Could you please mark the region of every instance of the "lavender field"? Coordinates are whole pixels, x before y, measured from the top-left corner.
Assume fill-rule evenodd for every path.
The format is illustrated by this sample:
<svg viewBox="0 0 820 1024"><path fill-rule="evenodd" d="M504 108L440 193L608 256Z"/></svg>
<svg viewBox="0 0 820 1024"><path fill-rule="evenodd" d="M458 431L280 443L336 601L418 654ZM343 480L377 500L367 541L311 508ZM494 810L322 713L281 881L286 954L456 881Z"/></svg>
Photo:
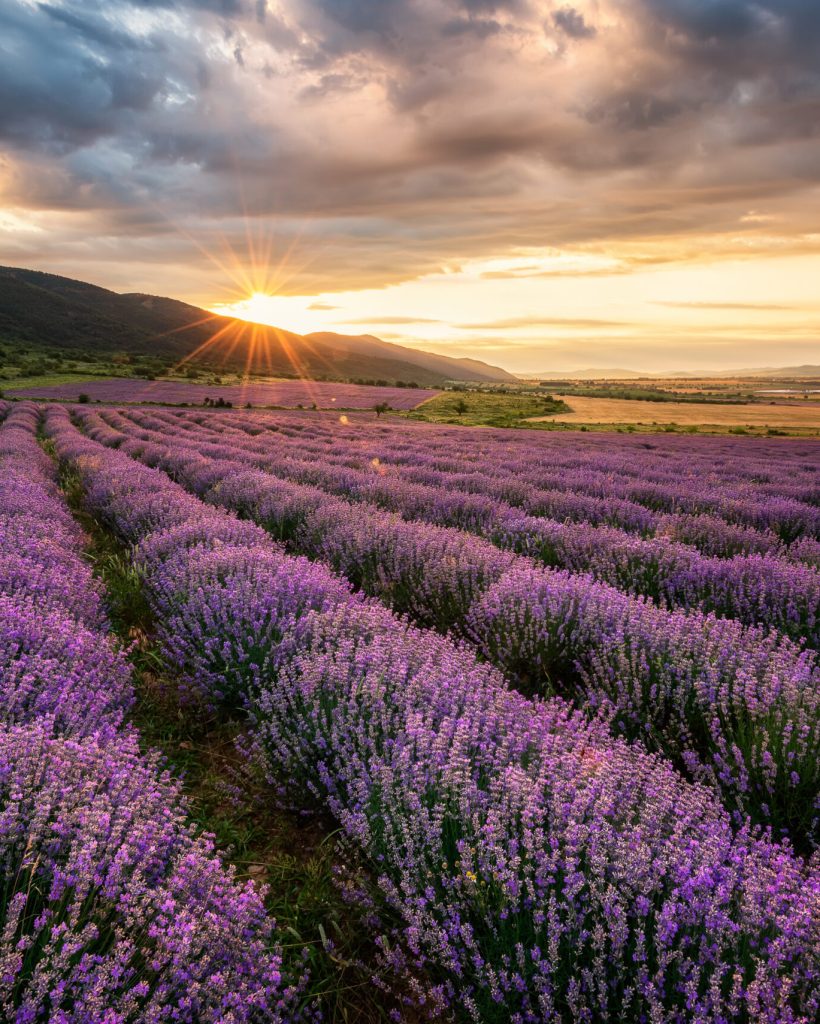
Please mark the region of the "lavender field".
<svg viewBox="0 0 820 1024"><path fill-rule="evenodd" d="M191 818L197 803L137 728L146 678L165 678L181 716L237 728L240 755L260 771L263 798L337 841L336 882L372 949L360 975L378 996L359 1020L732 1022L811 1022L820 1009L820 442L776 439L531 432L441 427L353 414L52 405L0 402L0 694L0 856L3 862L1 1021L232 1022L337 1019L318 973L346 962L326 924L318 938L274 919L276 873L260 886ZM122 631L122 598L110 588L112 562L141 610L140 628Z"/></svg>
<svg viewBox="0 0 820 1024"><path fill-rule="evenodd" d="M142 403L204 405L221 398L237 407L247 405L289 408L354 409L372 409L376 404L386 403L394 410L411 410L439 392L429 389L367 386L300 380L265 382L251 382L233 385L210 385L171 381L149 381L124 378L23 388L14 391L17 396L25 398L76 401L82 392L91 400L109 403Z"/></svg>

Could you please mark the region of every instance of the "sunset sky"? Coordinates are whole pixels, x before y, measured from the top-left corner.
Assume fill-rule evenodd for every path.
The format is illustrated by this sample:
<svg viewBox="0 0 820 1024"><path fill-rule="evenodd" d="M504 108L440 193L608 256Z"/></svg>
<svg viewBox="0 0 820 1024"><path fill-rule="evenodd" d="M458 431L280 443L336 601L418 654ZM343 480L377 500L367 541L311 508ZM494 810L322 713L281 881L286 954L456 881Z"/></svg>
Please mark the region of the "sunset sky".
<svg viewBox="0 0 820 1024"><path fill-rule="evenodd" d="M455 356L474 356L516 371L611 367L657 370L820 364L820 2L813 0L578 0L571 4L517 0L58 0L4 0L0 6L0 262L64 274L116 289L162 294L296 330L365 333Z"/></svg>

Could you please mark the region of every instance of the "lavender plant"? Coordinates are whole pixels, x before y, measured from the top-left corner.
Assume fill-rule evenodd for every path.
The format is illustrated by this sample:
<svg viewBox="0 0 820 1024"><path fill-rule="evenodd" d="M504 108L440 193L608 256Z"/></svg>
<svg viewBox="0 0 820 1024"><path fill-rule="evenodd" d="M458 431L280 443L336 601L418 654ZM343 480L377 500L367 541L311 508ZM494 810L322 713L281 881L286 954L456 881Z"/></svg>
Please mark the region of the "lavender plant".
<svg viewBox="0 0 820 1024"><path fill-rule="evenodd" d="M617 732L664 754L697 779L713 784L739 824L748 816L805 849L816 845L820 812L820 726L818 718L816 657L780 637L707 615L655 607L585 575L538 570L531 562L460 531L403 520L396 515L328 497L322 504L313 492L289 545L327 562L357 586L423 625L462 633L527 692L558 691L594 712L604 706ZM290 509L296 484L254 474L212 487L207 496L245 510L277 488ZM781 614L803 621L790 602L790 572L816 572L777 562L774 592L787 595L774 602ZM193 490L200 472L210 477L211 460L192 449L176 462L178 477ZM732 560L714 560L736 602L754 604L755 587L742 588ZM644 571L657 577L657 567L649 559ZM686 591L686 563L678 587ZM163 465L159 441L153 441L156 456ZM645 563L630 557L625 565Z"/></svg>
<svg viewBox="0 0 820 1024"><path fill-rule="evenodd" d="M692 775L717 787L727 807L790 838L802 848L816 845L820 820L820 674L815 653L803 650L787 640L710 616L667 612L582 577L521 565L509 572L472 607L466 629L484 655L533 690L577 694L591 709L605 709L620 733L666 755Z"/></svg>
<svg viewBox="0 0 820 1024"><path fill-rule="evenodd" d="M614 1020L791 1021L818 1009L815 902L819 879L780 847L733 830L706 790L685 784L664 764L603 734L559 702L533 704L504 688L499 677L441 638L387 621L383 610L346 608L301 622L290 652L284 643L277 673L264 681L252 700L257 730L274 779L329 806L350 840L372 862L384 900L403 919L402 938L411 954L443 980L437 995L465 1009L475 1021Z"/></svg>
<svg viewBox="0 0 820 1024"><path fill-rule="evenodd" d="M686 782L665 762L610 736L605 721L589 721L562 700L534 701L508 689L499 673L444 636L405 624L384 608L340 596L331 610L293 616L249 687L255 732L275 783L333 812L353 847L371 866L385 905L400 922L398 932L387 923L381 940L387 956L428 965L430 1001L462 1010L477 1021L629 1019L792 1022L817 1015L817 865L731 821L709 789ZM203 593L222 593L237 547L221 562L219 545L190 544L203 522L183 491L166 477L82 437L55 412L48 419L59 455L77 465L96 508L117 510L124 537L144 530L173 591L173 575L185 575L189 561ZM288 575L261 575L265 586L290 586ZM238 559L246 568L257 549L250 545ZM146 517L138 506L144 496L152 513ZM223 512L226 532L235 522Z"/></svg>
<svg viewBox="0 0 820 1024"><path fill-rule="evenodd" d="M668 516L656 527L662 535L646 539L614 527L541 518L523 512L494 497L453 489L454 476L442 474L438 485L411 482L405 474L385 474L381 465L351 466L349 457L323 452L321 462L309 458L303 447L276 456L253 441L236 439L230 433L217 444L192 435L188 443L171 451L163 445L160 416L139 416L139 422L155 427L140 433L155 440L123 443L139 445L138 458L164 470L199 493L265 525L274 536L295 544L309 543L298 532L312 512L346 518L356 515L343 505L329 503L325 492L368 506L374 504L408 518L485 535L498 546L532 556L552 566L591 573L597 578L670 607L692 607L751 624L770 626L796 639L805 638L816 645L820 618L820 573L788 559L782 548L763 555L756 553L726 557L727 536L720 537L724 557L707 556L668 537L679 517ZM724 523L728 536L754 534L768 552L764 536ZM693 537L700 537L704 520L714 523L714 517L681 517L695 524ZM126 419L110 413L107 418L122 431L134 426ZM274 480L244 466L258 467L276 475ZM781 545L772 533L768 546ZM105 426L102 436L108 438L111 429Z"/></svg>
<svg viewBox="0 0 820 1024"><path fill-rule="evenodd" d="M283 978L280 953L272 946L272 924L266 917L261 896L250 883L240 887L223 867L207 837L196 837L187 825L178 783L160 768L157 756L141 755L134 734L122 734L118 743L101 746L92 737L79 741L53 738L36 722L26 727L0 729L0 874L5 879L0 900L0 1018L10 1021L115 1022L264 1022L293 1020L297 1008L296 991Z"/></svg>

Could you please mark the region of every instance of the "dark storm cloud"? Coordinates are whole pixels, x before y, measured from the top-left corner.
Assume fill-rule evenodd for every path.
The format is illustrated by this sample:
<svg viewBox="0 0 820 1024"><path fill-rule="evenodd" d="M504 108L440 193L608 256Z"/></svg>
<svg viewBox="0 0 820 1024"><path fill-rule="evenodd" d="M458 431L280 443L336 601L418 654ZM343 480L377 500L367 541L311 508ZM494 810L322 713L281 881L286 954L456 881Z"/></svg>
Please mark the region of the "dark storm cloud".
<svg viewBox="0 0 820 1024"><path fill-rule="evenodd" d="M135 116L144 114L173 89L169 81L170 63L164 40L158 35L135 37L93 11L89 14L42 4L36 9L9 6L0 8L0 136L21 146L69 151L131 128Z"/></svg>
<svg viewBox="0 0 820 1024"><path fill-rule="evenodd" d="M552 18L554 25L567 35L575 39L592 38L596 33L596 27L587 23L582 13L571 7L563 7L553 13Z"/></svg>
<svg viewBox="0 0 820 1024"><path fill-rule="evenodd" d="M321 100L332 94L351 91L360 88L361 83L352 75L344 74L327 74L321 76L318 82L306 86L300 90L299 97L305 100Z"/></svg>
<svg viewBox="0 0 820 1024"><path fill-rule="evenodd" d="M765 5L744 0L649 0L649 5L665 22L702 40L727 39L737 40L758 30L761 25L761 15Z"/></svg>
<svg viewBox="0 0 820 1024"><path fill-rule="evenodd" d="M478 18L455 18L443 24L441 31L444 36L472 35L480 39L495 35L503 30L500 23L494 19Z"/></svg>
<svg viewBox="0 0 820 1024"><path fill-rule="evenodd" d="M799 40L807 41L806 34L816 39L820 31L820 9L814 0L644 0L651 11L666 23L701 41L720 40L741 41L766 31L774 19L782 25L792 42Z"/></svg>
<svg viewBox="0 0 820 1024"><path fill-rule="evenodd" d="M669 48L683 52L692 60L726 73L735 72L742 68L765 75L778 70L788 78L800 67L817 76L817 45L820 40L820 6L813 0L641 0L644 10L668 40ZM759 61L756 70L752 61Z"/></svg>
<svg viewBox="0 0 820 1024"><path fill-rule="evenodd" d="M493 14L499 11L505 10L519 10L527 5L521 0L460 0L459 6L465 10L472 13L476 12Z"/></svg>
<svg viewBox="0 0 820 1024"><path fill-rule="evenodd" d="M168 244L159 210L195 235L201 224L239 218L317 218L316 235L351 242L343 273L375 273L393 281L437 266L448 257L491 254L495 247L604 241L709 230L734 237L755 230L741 216L767 203L785 209L778 230L787 235L818 229L808 202L802 211L792 197L820 183L818 136L820 121L820 4L815 0L603 0L594 5L500 0L291 0L51 0L38 6L9 0L0 6L0 150L6 155L5 201L23 208L97 212L101 231L115 230ZM309 272L336 273L331 263ZM148 203L151 215L135 216Z"/></svg>
<svg viewBox="0 0 820 1024"><path fill-rule="evenodd" d="M498 117L500 126L475 129L462 128L464 108L441 112L418 134L418 145L403 155L409 171L424 152L434 161L531 152L535 157L577 167L588 162L583 152L591 142L605 157L591 164L636 164L636 153L617 146L617 131L643 131L668 124L684 113L704 111L722 103L740 104L728 95L743 84L733 80L722 53L715 53L715 81L693 89L686 61L707 59L715 41L741 51L745 40L761 38L779 44L761 57L757 79L803 95L805 109L792 110L795 131L809 132L818 112L809 100L820 97L816 80L775 74L779 64L820 25L820 5L792 0L755 4L735 0L636 0L623 6L647 11L654 34L675 32L664 44L679 66L660 71L644 68L637 50L627 89L617 79L566 114L580 113L599 133L587 140L556 116L540 117L540 125L522 134L520 124L538 104L522 103ZM203 43L189 39L181 50L199 58L192 76L191 60L180 60L180 37L169 34L170 48L160 30L138 37L116 21L130 4L113 2L107 5L41 5L39 10L9 7L0 16L8 57L0 68L0 130L22 142L54 139L86 145L95 138L135 126L137 136L163 134L159 125L128 126L120 117L120 111L153 112L177 133L180 121L156 109L170 90L181 89L195 98L209 85L210 58ZM501 34L501 23L484 15L520 15L522 32L529 26L527 5L491 0L458 0L440 5L443 17L436 22L428 6L408 0L298 0L282 6L291 21L277 23L276 53L292 49L300 60L323 71L318 79L303 83L297 94L306 100L321 99L332 93L354 91L379 78L396 109L406 112L461 99L464 86L457 64L469 59L469 37L478 48L487 36ZM264 6L232 0L166 1L189 18L230 15L244 34L229 49L239 67L252 67L249 51ZM595 31L576 8L562 5L551 13L559 32L576 39L589 38ZM761 96L762 122L749 127L758 142L784 124L771 108L771 96ZM377 69L329 66L353 54L360 61L376 47L388 63ZM456 44L453 67L447 66L447 50ZM188 105L191 121L202 114L193 103ZM139 6L152 11L165 5L143 1ZM490 88L492 67L483 71L484 84ZM179 146L180 159L187 159L185 144ZM254 119L239 112L239 124ZM160 145L163 160L170 149Z"/></svg>
<svg viewBox="0 0 820 1024"><path fill-rule="evenodd" d="M367 32L392 31L402 15L402 8L408 6L404 0L313 0L313 6L352 33Z"/></svg>
<svg viewBox="0 0 820 1024"><path fill-rule="evenodd" d="M692 106L681 99L667 99L649 92L628 91L614 92L587 110L586 116L593 123L608 122L618 128L630 130L640 130L656 127L667 123Z"/></svg>
<svg viewBox="0 0 820 1024"><path fill-rule="evenodd" d="M38 6L41 12L54 21L61 23L89 43L97 43L103 50L116 51L132 50L141 48L141 44L125 31L117 30L98 18L90 17L75 10L67 9L41 2Z"/></svg>

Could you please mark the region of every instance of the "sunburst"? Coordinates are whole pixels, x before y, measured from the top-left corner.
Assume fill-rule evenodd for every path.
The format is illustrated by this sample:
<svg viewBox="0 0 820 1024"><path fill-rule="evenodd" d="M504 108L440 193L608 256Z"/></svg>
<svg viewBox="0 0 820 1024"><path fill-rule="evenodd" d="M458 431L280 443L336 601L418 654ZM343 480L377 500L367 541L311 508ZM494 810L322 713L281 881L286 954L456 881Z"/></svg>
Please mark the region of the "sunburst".
<svg viewBox="0 0 820 1024"><path fill-rule="evenodd" d="M252 373L276 376L286 365L288 375L307 381L312 378L298 350L303 347L290 332L272 323L262 306L286 292L292 281L306 269L310 261L297 257L301 232L279 254L272 232L253 232L247 219L242 249L238 249L222 234L214 246L206 246L190 235L188 240L220 271L224 284L224 300L214 304L212 313L165 333L178 335L209 324L211 330L207 337L174 365L173 371L178 373L193 363L205 361L215 367L239 372L246 383Z"/></svg>

